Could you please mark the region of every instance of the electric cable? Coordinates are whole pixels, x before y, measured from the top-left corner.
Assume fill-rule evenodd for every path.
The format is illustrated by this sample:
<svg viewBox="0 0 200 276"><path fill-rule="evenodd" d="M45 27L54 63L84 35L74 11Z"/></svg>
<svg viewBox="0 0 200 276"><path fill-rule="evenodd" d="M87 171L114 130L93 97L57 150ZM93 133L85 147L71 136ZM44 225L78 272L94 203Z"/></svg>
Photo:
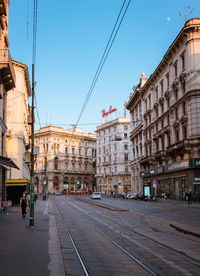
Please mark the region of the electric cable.
<svg viewBox="0 0 200 276"><path fill-rule="evenodd" d="M73 134L71 140L73 139L73 136L76 128L80 120L87 105L92 93L94 89L101 72L106 61L109 53L112 47L115 40L117 34L119 30L126 13L131 2L131 0L128 1L128 4L127 4L122 16L121 15L125 5L127 0L124 0L119 13L116 20L110 36L107 43L101 59L96 71L95 75L92 82L82 107L77 120L75 124L74 125L74 129ZM122 17L119 23L120 16ZM118 27L117 26L118 23Z"/></svg>

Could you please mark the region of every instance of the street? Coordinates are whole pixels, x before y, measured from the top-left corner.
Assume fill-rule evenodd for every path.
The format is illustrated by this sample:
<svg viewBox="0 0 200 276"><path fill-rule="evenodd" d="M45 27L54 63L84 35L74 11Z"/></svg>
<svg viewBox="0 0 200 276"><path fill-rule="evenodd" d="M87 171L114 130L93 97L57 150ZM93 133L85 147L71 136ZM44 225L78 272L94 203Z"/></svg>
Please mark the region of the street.
<svg viewBox="0 0 200 276"><path fill-rule="evenodd" d="M182 233L169 225L174 223L193 229L199 228L199 205L187 206L185 202L178 202L162 201L157 203L131 200L127 200L103 198L99 201L93 201L87 197L65 196L53 196L50 200L50 209L54 210L57 223L59 238L65 270L65 274L76 275L84 275L84 270L86 275L199 275L200 259L200 238ZM97 205L105 205L103 208ZM190 217L190 221L185 220Z"/></svg>

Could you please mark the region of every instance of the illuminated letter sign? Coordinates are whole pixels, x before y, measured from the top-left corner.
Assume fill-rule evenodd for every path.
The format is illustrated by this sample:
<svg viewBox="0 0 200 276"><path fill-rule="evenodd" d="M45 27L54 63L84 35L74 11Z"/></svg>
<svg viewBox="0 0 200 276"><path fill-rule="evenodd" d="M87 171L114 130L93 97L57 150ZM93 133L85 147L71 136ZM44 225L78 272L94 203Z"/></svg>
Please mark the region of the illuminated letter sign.
<svg viewBox="0 0 200 276"><path fill-rule="evenodd" d="M116 108L112 108L112 105L111 107L110 105L109 110L107 113L104 108L101 112L102 114L103 119L106 115L107 117L109 113L110 114L118 110Z"/></svg>

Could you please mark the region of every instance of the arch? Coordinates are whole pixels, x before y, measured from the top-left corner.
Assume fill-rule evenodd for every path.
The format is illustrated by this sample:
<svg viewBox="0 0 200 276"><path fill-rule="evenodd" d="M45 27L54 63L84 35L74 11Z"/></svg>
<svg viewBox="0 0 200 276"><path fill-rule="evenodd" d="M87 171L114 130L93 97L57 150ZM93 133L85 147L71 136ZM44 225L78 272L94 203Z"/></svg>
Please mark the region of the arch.
<svg viewBox="0 0 200 276"><path fill-rule="evenodd" d="M64 176L63 180L63 184L69 184L69 178L66 176Z"/></svg>

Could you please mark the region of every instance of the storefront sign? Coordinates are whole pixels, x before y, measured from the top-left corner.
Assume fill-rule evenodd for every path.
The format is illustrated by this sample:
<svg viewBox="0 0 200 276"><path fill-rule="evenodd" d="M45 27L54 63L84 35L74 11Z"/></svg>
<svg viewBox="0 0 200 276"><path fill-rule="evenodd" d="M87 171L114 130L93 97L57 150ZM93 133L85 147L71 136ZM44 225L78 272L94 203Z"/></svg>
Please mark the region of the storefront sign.
<svg viewBox="0 0 200 276"><path fill-rule="evenodd" d="M102 115L103 118L116 111L118 110L116 108L112 108L112 105L111 107L110 105L109 110L108 112L104 111L106 110L104 109L101 111Z"/></svg>
<svg viewBox="0 0 200 276"><path fill-rule="evenodd" d="M163 166L157 168L155 168L148 171L141 171L140 174L141 177L147 177L162 173L163 173Z"/></svg>
<svg viewBox="0 0 200 276"><path fill-rule="evenodd" d="M200 168L200 158L190 158L190 168Z"/></svg>
<svg viewBox="0 0 200 276"><path fill-rule="evenodd" d="M175 163L164 166L164 172L167 172L174 171L182 169L189 168L189 163L187 159L186 161L178 162L180 163Z"/></svg>

